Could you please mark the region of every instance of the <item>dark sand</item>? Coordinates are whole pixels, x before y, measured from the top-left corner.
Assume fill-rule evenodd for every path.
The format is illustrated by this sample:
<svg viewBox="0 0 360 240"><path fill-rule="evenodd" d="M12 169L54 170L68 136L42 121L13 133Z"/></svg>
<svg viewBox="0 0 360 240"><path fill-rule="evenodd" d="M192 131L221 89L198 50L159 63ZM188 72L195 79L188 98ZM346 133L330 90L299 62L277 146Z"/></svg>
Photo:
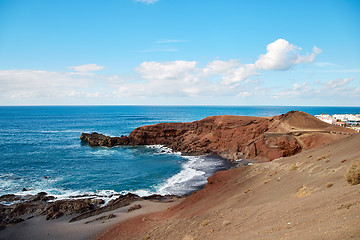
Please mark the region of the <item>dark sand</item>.
<svg viewBox="0 0 360 240"><path fill-rule="evenodd" d="M105 230L123 221L137 216L157 212L167 209L183 200L180 199L174 202L166 203L154 202L146 200L132 203L128 206L121 208L82 220L70 223L68 222L73 216L65 216L55 220L45 220L45 216L38 216L12 226L0 231L0 239L22 240L37 239L39 240L44 239L66 239L77 240L90 239ZM113 214L117 216L114 218L104 220L104 219L85 224L87 222L98 218L102 216L108 216L109 214ZM128 213L128 209L136 204L139 204L143 207Z"/></svg>

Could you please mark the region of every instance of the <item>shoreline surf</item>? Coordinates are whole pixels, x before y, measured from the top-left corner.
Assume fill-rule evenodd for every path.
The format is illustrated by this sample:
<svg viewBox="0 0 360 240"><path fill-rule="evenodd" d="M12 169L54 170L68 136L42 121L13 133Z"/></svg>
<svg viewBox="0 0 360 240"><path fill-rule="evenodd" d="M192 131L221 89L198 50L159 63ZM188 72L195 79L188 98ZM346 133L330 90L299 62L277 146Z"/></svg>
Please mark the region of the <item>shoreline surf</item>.
<svg viewBox="0 0 360 240"><path fill-rule="evenodd" d="M155 150L154 155L177 155L187 160L181 163L181 171L173 175L164 181L152 186L155 189L135 189L119 191L119 192L107 189L100 189L95 192L85 191L77 191L40 188L41 189L23 189L22 191L5 193L0 195L0 199L5 196L12 196L21 198L23 200L18 200L14 202L0 201L1 204L8 206L15 203L24 202L42 192L46 193L51 197L55 197L50 202L61 200L90 199L100 199L105 201L104 206L110 201L127 194L134 194L140 197L146 197L154 195L169 195L186 196L203 188L206 183L207 178L216 172L229 169L239 164L239 162L235 163L228 160L217 155L198 155L200 156L183 155L179 152L174 152L169 148L162 145L146 145L143 147ZM59 194L53 194L53 192L59 192ZM104 148L105 149L111 150L112 149Z"/></svg>

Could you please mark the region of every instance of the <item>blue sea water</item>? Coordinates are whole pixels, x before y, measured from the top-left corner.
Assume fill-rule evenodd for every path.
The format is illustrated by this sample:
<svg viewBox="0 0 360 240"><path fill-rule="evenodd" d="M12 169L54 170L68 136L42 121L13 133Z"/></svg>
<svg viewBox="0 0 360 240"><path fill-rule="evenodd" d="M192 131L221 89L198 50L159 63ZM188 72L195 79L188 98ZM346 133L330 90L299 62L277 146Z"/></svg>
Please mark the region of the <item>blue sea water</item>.
<svg viewBox="0 0 360 240"><path fill-rule="evenodd" d="M44 106L34 107L0 107L0 195L9 194L34 194L44 191L60 198L86 194L96 194L103 197L130 192L136 193L140 195L159 194L186 194L197 189L206 183L206 179L215 172L230 167L228 162L216 157L186 157L160 146L121 146L112 148L92 147L82 143L79 138L82 132L97 132L112 136L128 135L135 127L163 122L185 122L199 120L211 115L235 115L272 116L281 114L291 110L301 110L311 114L360 113L360 107L237 107L181 106ZM24 187L28 191L21 191Z"/></svg>

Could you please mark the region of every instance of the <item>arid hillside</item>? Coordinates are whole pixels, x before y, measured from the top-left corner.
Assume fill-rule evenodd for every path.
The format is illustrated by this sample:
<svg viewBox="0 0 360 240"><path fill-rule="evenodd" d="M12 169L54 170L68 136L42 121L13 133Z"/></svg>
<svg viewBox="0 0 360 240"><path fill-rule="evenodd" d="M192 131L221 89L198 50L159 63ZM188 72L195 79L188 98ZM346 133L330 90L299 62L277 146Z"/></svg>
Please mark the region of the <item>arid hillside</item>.
<svg viewBox="0 0 360 240"><path fill-rule="evenodd" d="M360 185L351 185L346 181L345 174L351 163L360 159L360 134L355 134L320 147L305 151L294 156L277 159L271 162L259 163L252 165L219 172L210 177L204 189L194 193L179 204L162 212L140 216L121 223L99 235L96 239L166 239L183 240L216 239L334 239L360 239Z"/></svg>

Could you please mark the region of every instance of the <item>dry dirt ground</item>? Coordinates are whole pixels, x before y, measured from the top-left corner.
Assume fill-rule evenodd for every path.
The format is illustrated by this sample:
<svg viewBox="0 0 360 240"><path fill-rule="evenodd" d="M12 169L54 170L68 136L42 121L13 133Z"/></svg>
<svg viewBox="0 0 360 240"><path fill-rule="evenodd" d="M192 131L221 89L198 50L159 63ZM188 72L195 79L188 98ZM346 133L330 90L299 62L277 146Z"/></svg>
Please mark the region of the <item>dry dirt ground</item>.
<svg viewBox="0 0 360 240"><path fill-rule="evenodd" d="M360 135L356 134L336 142L306 151L291 157L277 159L271 162L261 163L219 172L208 179L208 183L203 190L196 192L177 205L161 212L139 216L122 222L98 235L95 239L179 239L183 240L206 239L322 239L360 239L360 185L351 185L347 183L344 176L352 160L360 158Z"/></svg>

